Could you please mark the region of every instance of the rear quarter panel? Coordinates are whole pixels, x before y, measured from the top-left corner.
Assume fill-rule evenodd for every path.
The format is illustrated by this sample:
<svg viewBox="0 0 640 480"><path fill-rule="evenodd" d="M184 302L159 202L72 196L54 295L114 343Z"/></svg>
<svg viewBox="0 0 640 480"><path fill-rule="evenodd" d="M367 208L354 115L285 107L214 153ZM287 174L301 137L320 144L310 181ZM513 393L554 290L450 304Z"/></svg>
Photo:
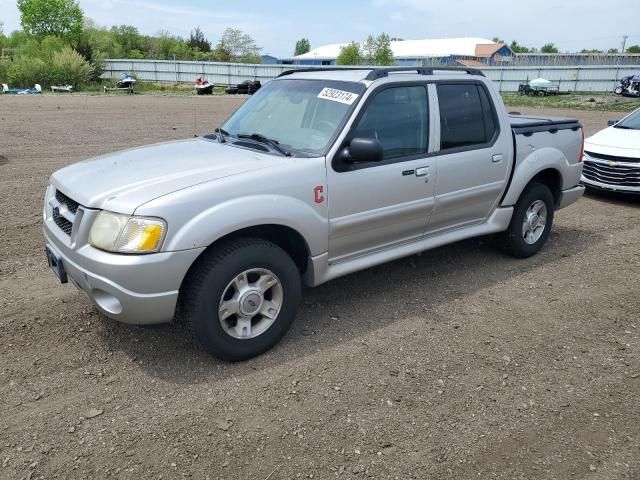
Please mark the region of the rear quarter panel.
<svg viewBox="0 0 640 480"><path fill-rule="evenodd" d="M561 178L561 189L566 190L579 184L582 168L580 160L583 139L581 130L562 129L555 132L546 131L536 132L528 136L521 134L515 134L516 148L516 159L515 170L508 190L501 205L506 206L514 205L531 179L544 170L552 169L558 172Z"/></svg>

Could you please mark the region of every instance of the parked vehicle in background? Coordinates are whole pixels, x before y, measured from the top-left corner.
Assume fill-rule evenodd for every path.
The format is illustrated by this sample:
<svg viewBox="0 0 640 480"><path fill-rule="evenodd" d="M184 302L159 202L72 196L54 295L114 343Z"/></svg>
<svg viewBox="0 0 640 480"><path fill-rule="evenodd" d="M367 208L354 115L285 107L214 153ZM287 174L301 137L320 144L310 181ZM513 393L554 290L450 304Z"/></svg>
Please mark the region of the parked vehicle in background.
<svg viewBox="0 0 640 480"><path fill-rule="evenodd" d="M104 86L103 90L105 93L109 91L125 91L130 94L134 93L135 86L137 82L136 78L132 74L124 73L120 79L116 82L115 86L111 87Z"/></svg>
<svg viewBox="0 0 640 480"><path fill-rule="evenodd" d="M609 127L599 132L585 140L584 166L581 182L589 188L626 193L640 194L640 108L619 121L611 121Z"/></svg>
<svg viewBox="0 0 640 480"><path fill-rule="evenodd" d="M619 85L614 88L614 93L619 95L631 97L640 97L640 75L634 75L628 76L622 78Z"/></svg>
<svg viewBox="0 0 640 480"><path fill-rule="evenodd" d="M495 87L480 71L469 69L397 68L316 69L286 72L267 84L248 100L213 135L129 150L68 166L52 174L45 197L44 230L48 263L61 282L72 281L106 315L123 322L141 324L168 322L175 318L185 324L205 350L226 360L245 360L270 348L286 333L295 317L303 282L312 287L362 269L470 237L497 233L504 250L521 259L541 250L550 233L555 211L577 201L585 189L580 184L583 135L577 119L509 116Z"/></svg>
<svg viewBox="0 0 640 480"><path fill-rule="evenodd" d="M42 93L42 89L40 84L35 84L33 88L29 89L19 88L11 88L6 84L2 83L2 90L3 94L16 94L20 95L31 94L38 94Z"/></svg>
<svg viewBox="0 0 640 480"><path fill-rule="evenodd" d="M195 82L195 87L197 95L207 95L212 94L214 85L207 80L202 77L198 77Z"/></svg>
<svg viewBox="0 0 640 480"><path fill-rule="evenodd" d="M540 96L555 95L560 94L559 85L555 84L548 80L541 78L537 78L525 84L520 84L518 90L521 95Z"/></svg>

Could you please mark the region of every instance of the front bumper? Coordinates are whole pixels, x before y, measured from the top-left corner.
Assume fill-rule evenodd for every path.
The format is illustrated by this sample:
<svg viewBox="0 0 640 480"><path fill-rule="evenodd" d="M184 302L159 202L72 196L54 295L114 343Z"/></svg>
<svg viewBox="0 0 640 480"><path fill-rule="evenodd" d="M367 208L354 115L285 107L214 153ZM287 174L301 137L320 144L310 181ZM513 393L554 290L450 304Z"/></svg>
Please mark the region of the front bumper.
<svg viewBox="0 0 640 480"><path fill-rule="evenodd" d="M191 265L203 250L203 248L172 252L166 252L144 255L129 255L108 253L91 247L86 241L90 222L82 222L70 237L59 228L51 218L44 217L44 234L47 247L62 260L68 278L105 315L121 322L140 325L170 322L174 317L180 285Z"/></svg>
<svg viewBox="0 0 640 480"><path fill-rule="evenodd" d="M586 178L584 175L581 178L581 182L588 187L600 190L611 192L640 195L640 187L626 186L622 186L610 183L605 183Z"/></svg>

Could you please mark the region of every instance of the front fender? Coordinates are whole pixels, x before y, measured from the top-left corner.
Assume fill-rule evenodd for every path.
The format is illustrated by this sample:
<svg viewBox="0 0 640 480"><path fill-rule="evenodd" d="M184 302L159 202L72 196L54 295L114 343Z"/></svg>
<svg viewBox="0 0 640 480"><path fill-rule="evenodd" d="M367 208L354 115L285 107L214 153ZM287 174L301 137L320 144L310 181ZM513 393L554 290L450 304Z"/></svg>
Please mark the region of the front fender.
<svg viewBox="0 0 640 480"><path fill-rule="evenodd" d="M523 160L516 165L515 171L508 190L501 204L503 206L510 206L515 204L525 188L534 177L539 173L545 170L551 169L556 171L560 176L562 189L570 188L578 183L580 174L581 164L570 164L564 154L558 149L550 147L543 147L532 152Z"/></svg>
<svg viewBox="0 0 640 480"><path fill-rule="evenodd" d="M306 240L311 256L326 252L328 248L328 220L321 213L306 203L296 198L274 194L258 194L228 200L213 206L199 213L182 225L178 230L168 237L164 250L173 251L207 246L224 236L244 228L261 225L274 224L288 227L298 232Z"/></svg>

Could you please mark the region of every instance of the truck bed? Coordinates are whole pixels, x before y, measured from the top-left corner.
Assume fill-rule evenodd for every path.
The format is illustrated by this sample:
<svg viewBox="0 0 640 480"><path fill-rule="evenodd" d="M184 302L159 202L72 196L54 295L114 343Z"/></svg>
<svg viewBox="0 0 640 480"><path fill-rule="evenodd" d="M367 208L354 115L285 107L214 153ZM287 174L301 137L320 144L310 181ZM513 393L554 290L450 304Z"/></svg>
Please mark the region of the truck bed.
<svg viewBox="0 0 640 480"><path fill-rule="evenodd" d="M552 117L530 116L511 114L509 116L512 129L517 135L530 135L536 132L548 131L554 133L560 130L565 130L569 129L575 131L581 128L581 125L577 119L565 117Z"/></svg>

